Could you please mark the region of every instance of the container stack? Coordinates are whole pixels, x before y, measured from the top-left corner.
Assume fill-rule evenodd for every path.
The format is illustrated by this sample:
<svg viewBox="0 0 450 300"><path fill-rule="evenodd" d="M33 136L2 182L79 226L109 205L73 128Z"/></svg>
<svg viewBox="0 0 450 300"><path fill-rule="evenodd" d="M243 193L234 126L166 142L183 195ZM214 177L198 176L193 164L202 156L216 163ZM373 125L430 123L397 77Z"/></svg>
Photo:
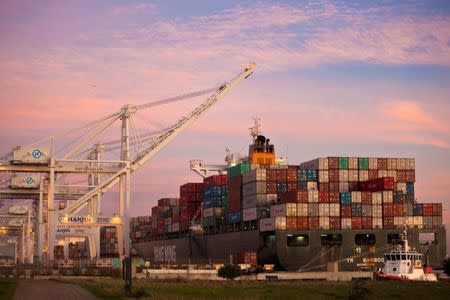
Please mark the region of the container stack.
<svg viewBox="0 0 450 300"><path fill-rule="evenodd" d="M190 221L196 217L196 216L200 216L201 204L203 200L203 183L186 183L180 187L180 202L179 231L184 231L188 230L190 225Z"/></svg>
<svg viewBox="0 0 450 300"><path fill-rule="evenodd" d="M130 218L130 225L131 237L132 241L140 241L144 239L152 233L152 217L150 216L141 216L134 218ZM101 229L106 228L108 229L108 234L105 232L101 232L101 234L109 235L109 233L113 230L110 228L116 228L114 227L101 227L103 228Z"/></svg>
<svg viewBox="0 0 450 300"><path fill-rule="evenodd" d="M228 211L227 220L228 224L236 224L241 222L242 218L242 202L243 198L242 193L243 192L242 185L242 178L243 174L250 171L250 166L246 161L235 166L230 167L227 172L228 188Z"/></svg>
<svg viewBox="0 0 450 300"><path fill-rule="evenodd" d="M152 219L151 217L152 225L152 230L153 234L159 234L157 235L168 233L177 232L179 231L180 209L179 204L180 198L162 198L157 201L158 206L152 207Z"/></svg>
<svg viewBox="0 0 450 300"><path fill-rule="evenodd" d="M113 226L101 227L100 232L100 258L115 258L119 257L119 253L117 237L117 231L116 227ZM132 227L131 233L136 233L141 232L139 228L135 229L136 227ZM137 217L139 218L132 218L131 221L134 225L137 219L142 217ZM131 239L134 241L139 241L139 239Z"/></svg>
<svg viewBox="0 0 450 300"><path fill-rule="evenodd" d="M214 175L204 179L203 202L203 226L206 228L219 227L225 224L225 220L228 203L228 196L227 175Z"/></svg>

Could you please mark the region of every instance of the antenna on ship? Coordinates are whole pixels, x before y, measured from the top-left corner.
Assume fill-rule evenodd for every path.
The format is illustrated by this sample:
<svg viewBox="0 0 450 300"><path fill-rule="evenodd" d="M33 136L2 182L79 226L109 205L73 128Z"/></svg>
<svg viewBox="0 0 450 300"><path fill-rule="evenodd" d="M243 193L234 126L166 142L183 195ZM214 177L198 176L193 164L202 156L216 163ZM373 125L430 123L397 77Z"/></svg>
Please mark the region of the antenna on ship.
<svg viewBox="0 0 450 300"><path fill-rule="evenodd" d="M260 118L256 116L254 118L253 116L254 126L249 128L250 130L250 134L253 138L253 140L256 140L257 136L261 135L262 133L260 127Z"/></svg>

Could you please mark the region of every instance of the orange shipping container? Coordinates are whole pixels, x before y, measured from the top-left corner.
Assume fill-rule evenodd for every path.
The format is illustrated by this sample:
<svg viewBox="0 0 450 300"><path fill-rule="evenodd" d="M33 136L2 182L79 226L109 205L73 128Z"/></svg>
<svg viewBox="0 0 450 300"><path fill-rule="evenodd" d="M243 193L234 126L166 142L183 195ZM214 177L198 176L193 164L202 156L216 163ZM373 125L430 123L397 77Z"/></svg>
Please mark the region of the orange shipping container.
<svg viewBox="0 0 450 300"><path fill-rule="evenodd" d="M286 230L297 230L297 218L299 217L293 216L287 216L286 219Z"/></svg>
<svg viewBox="0 0 450 300"><path fill-rule="evenodd" d="M298 217L297 220L297 229L300 230L304 230L309 229L309 218L307 217Z"/></svg>

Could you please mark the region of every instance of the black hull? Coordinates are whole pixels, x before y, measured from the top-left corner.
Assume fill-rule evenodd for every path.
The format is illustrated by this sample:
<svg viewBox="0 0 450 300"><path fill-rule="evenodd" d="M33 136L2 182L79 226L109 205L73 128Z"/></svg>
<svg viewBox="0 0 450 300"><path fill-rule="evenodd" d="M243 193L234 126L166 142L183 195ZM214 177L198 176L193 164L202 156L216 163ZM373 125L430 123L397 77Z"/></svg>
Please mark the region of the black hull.
<svg viewBox="0 0 450 300"><path fill-rule="evenodd" d="M256 251L258 255L258 265L273 264L280 270L296 271L300 269L307 271L325 271L328 263L338 261L340 270L348 271L374 270L383 266L383 255L391 246L388 242L388 234L402 233L402 230L312 230L280 231L263 233L253 230L218 234L185 236L180 238L157 240L132 244L138 253L153 264L171 264L175 265L192 264L202 265L230 263L230 254L247 251ZM439 229L408 229L408 238L410 245L423 254L428 253L430 267L436 268L441 266L446 254L446 236L444 227ZM303 234L308 236L309 242L307 246L287 246L287 235ZM354 242L357 234L373 234L375 238L375 246L358 245ZM436 234L436 243L429 245L419 245L419 233L426 233L431 232ZM341 244L329 245L324 245L320 237L327 234L339 234L342 238Z"/></svg>

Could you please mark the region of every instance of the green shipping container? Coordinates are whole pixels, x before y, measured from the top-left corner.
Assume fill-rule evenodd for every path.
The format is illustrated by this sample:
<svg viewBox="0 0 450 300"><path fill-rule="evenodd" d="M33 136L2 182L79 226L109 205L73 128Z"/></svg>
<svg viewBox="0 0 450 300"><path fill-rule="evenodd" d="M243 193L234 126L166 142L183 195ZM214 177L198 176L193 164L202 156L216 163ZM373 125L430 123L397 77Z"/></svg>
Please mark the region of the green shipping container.
<svg viewBox="0 0 450 300"><path fill-rule="evenodd" d="M359 169L366 170L370 169L369 168L369 159L367 158L360 158L358 159L359 165Z"/></svg>
<svg viewBox="0 0 450 300"><path fill-rule="evenodd" d="M339 157L338 166L339 169L349 169L349 161L348 157Z"/></svg>
<svg viewBox="0 0 450 300"><path fill-rule="evenodd" d="M240 175L250 171L250 166L246 161L235 166L230 167L227 171L228 177L228 178L232 178Z"/></svg>
<svg viewBox="0 0 450 300"><path fill-rule="evenodd" d="M214 217L212 216L208 217L204 217L203 219L203 223L204 227L213 227L214 225Z"/></svg>

